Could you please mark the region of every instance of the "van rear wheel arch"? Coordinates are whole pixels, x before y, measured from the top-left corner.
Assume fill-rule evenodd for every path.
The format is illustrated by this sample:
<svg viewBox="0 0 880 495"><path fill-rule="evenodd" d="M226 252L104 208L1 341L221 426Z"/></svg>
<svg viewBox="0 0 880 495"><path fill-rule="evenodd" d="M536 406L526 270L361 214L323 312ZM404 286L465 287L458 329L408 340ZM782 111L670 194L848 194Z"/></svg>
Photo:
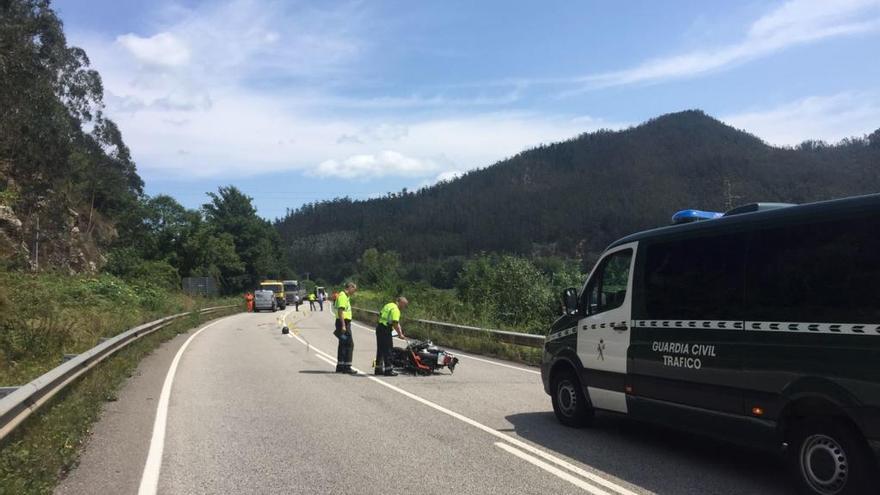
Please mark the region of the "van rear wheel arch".
<svg viewBox="0 0 880 495"><path fill-rule="evenodd" d="M807 495L852 495L868 493L877 485L876 461L863 436L854 423L845 416L826 416L819 415L804 417L790 423L787 433L789 445L786 454L786 462L798 492Z"/></svg>
<svg viewBox="0 0 880 495"><path fill-rule="evenodd" d="M790 443L792 435L799 425L805 421L817 419L822 419L841 423L852 429L864 438L863 433L856 422L850 417L842 406L833 399L817 395L810 395L791 400L785 405L779 417L777 428L778 434L783 442Z"/></svg>

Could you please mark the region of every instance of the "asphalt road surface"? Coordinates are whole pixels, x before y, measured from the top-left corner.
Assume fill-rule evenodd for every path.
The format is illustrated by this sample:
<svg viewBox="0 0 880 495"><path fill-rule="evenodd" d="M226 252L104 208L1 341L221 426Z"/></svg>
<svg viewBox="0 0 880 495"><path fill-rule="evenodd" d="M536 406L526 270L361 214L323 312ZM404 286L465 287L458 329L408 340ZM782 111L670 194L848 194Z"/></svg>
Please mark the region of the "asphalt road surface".
<svg viewBox="0 0 880 495"><path fill-rule="evenodd" d="M599 415L593 428L575 430L557 424L535 368L464 354L454 375L446 371L430 377L405 376L376 378L371 375L376 340L370 328L354 325L355 367L365 372L353 377L334 373L336 347L330 312L299 311L233 315L173 339L144 360L115 402L108 403L87 445L79 466L61 482L57 494L167 494L242 493L437 494L454 495L502 493L625 495L647 493L692 494L765 494L788 493L780 462L772 456L608 415ZM280 320L288 323L291 335L281 335Z"/></svg>

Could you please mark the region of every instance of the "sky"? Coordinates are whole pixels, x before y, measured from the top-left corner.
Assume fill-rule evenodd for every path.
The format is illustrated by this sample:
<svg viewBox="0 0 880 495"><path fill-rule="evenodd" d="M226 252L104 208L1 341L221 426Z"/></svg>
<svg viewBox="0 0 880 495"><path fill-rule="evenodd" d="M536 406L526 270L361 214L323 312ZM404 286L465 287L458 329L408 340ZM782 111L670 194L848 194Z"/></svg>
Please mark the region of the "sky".
<svg viewBox="0 0 880 495"><path fill-rule="evenodd" d="M776 145L793 145L812 138L832 142L880 129L880 0L698 1L567 1L455 0L285 1L253 0L203 1L54 0L70 44L84 48L103 79L106 114L119 124L150 195L169 194L189 208L201 206L208 192L232 183L254 198L259 214L271 220L306 203L345 196L362 199L429 185L493 163L527 149L604 128L619 130L665 113L696 108Z"/></svg>

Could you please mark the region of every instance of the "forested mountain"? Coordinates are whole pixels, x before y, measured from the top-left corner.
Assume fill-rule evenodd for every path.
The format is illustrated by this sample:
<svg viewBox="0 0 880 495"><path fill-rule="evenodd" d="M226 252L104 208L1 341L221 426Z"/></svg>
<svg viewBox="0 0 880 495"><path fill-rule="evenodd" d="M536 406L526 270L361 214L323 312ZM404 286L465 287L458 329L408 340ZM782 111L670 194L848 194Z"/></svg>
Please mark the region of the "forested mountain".
<svg viewBox="0 0 880 495"><path fill-rule="evenodd" d="M848 139L834 145L810 141L793 148L772 147L751 134L730 127L697 110L664 115L627 130L587 133L565 142L540 146L449 182L418 190L362 201L340 199L305 205L276 222L295 271L324 270L316 275L337 278L353 271L351 265L366 248L398 251L405 261L422 261L485 251L537 255L554 255L591 260L613 240L631 232L668 223L671 214L680 209L695 208L724 211L734 205L758 201L777 201L798 203L880 191L880 130L864 138Z"/></svg>

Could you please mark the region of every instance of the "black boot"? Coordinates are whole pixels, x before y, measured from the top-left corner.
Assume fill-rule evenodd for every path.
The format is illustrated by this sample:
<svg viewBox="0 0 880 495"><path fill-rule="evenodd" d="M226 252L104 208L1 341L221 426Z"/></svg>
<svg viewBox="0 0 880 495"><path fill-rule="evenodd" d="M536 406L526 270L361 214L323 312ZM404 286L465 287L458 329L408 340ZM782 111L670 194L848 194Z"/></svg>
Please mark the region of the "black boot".
<svg viewBox="0 0 880 495"><path fill-rule="evenodd" d="M393 370L394 369L389 369L384 372L384 376L398 376L398 373Z"/></svg>

